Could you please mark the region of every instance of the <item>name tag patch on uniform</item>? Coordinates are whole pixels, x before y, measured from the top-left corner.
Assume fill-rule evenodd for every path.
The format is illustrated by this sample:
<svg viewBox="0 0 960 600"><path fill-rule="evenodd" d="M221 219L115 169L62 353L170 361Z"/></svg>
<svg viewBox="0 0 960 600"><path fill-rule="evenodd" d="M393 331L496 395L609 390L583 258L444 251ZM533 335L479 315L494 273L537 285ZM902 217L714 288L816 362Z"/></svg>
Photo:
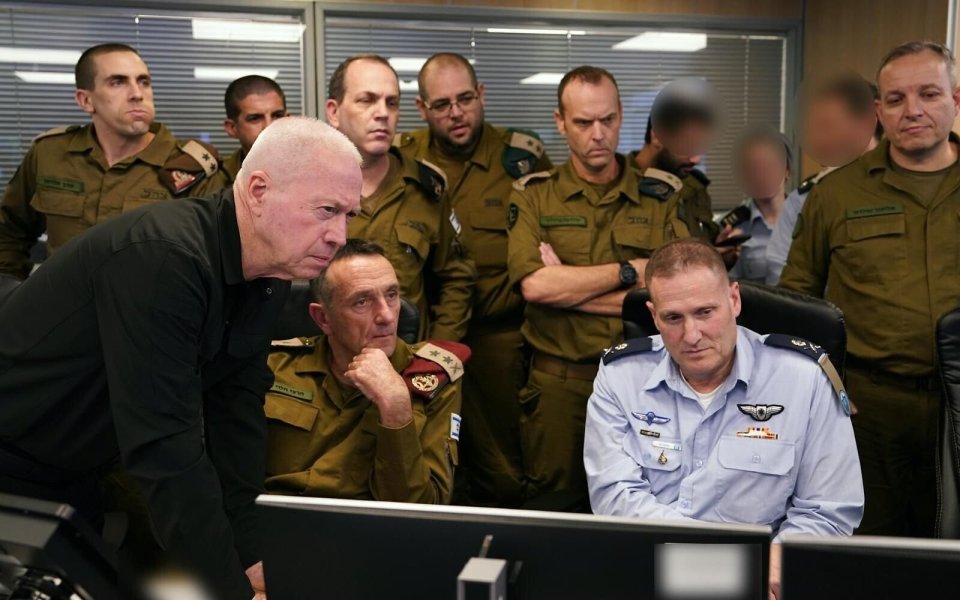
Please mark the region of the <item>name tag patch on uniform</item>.
<svg viewBox="0 0 960 600"><path fill-rule="evenodd" d="M541 227L571 226L582 227L587 227L587 217L571 215L545 215L540 217L539 223Z"/></svg>
<svg viewBox="0 0 960 600"><path fill-rule="evenodd" d="M307 401L312 401L313 397L313 393L308 390L300 390L276 381L270 389L270 391Z"/></svg>
<svg viewBox="0 0 960 600"><path fill-rule="evenodd" d="M763 422L784 411L784 406L780 405L746 404L738 404L737 406L741 413L748 415L756 421Z"/></svg>
<svg viewBox="0 0 960 600"><path fill-rule="evenodd" d="M69 191L77 193L82 193L84 190L84 182L47 176L43 176L38 179L38 185L45 188L57 190Z"/></svg>
<svg viewBox="0 0 960 600"><path fill-rule="evenodd" d="M461 235L462 228L460 223L457 217L455 212L451 208L449 219L451 224L457 235Z"/></svg>
<svg viewBox="0 0 960 600"><path fill-rule="evenodd" d="M677 443L668 442L662 441L652 441L652 446L659 449L677 451L681 451L681 444Z"/></svg>
<svg viewBox="0 0 960 600"><path fill-rule="evenodd" d="M848 219L853 219L878 216L884 215L903 214L904 210L900 205L889 204L887 205L849 209L846 214Z"/></svg>
<svg viewBox="0 0 960 600"><path fill-rule="evenodd" d="M450 438L454 440L459 442L460 438L460 431L462 419L461 416L455 413L451 413L450 428Z"/></svg>
<svg viewBox="0 0 960 600"><path fill-rule="evenodd" d="M657 415L651 411L644 413L633 411L632 415L641 421L650 424L665 424L671 421L670 418Z"/></svg>
<svg viewBox="0 0 960 600"><path fill-rule="evenodd" d="M643 429L639 431L640 435L650 437L659 438L661 434L659 432Z"/></svg>

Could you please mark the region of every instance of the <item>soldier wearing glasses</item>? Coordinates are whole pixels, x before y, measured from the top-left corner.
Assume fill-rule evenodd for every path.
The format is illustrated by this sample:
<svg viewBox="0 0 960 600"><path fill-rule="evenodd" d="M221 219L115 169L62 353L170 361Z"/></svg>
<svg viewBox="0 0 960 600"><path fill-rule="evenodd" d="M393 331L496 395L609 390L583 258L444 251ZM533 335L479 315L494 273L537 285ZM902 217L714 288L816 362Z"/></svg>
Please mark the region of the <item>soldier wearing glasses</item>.
<svg viewBox="0 0 960 600"><path fill-rule="evenodd" d="M524 175L551 167L539 137L530 131L494 127L484 121L484 88L469 61L459 54L443 53L432 56L419 72L417 107L428 127L397 138L402 153L437 165L446 173L448 195L460 225L462 241L476 263L478 275L472 318L464 341L473 351L475 368L465 375L463 413L471 428L464 428L462 443L463 465L467 479L457 500L488 505L517 505L521 498L522 467L518 433L518 393L525 380L520 329L523 311L523 297L509 284L507 270L507 206L513 182Z"/></svg>

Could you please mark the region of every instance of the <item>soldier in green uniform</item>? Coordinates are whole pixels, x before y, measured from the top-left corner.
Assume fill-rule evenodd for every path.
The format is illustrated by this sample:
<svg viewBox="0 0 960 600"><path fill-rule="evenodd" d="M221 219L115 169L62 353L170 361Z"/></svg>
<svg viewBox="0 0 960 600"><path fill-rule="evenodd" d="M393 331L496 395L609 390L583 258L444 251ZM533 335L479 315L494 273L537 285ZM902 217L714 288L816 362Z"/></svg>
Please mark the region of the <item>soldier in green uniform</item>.
<svg viewBox="0 0 960 600"><path fill-rule="evenodd" d="M275 120L288 116L285 94L277 82L272 79L258 75L248 75L235 80L228 85L224 97L224 103L226 115L223 125L228 136L239 141L241 147L223 159L219 175L222 188L233 184L236 178L244 158L261 132Z"/></svg>
<svg viewBox="0 0 960 600"><path fill-rule="evenodd" d="M276 342L268 361L275 374L275 382L266 396L265 409L268 423L267 490L275 493L402 502L448 503L451 498L460 428L461 382L470 349L456 342L428 341L410 346L396 337L400 303L400 288L396 274L379 246L360 240L350 240L333 258L325 272L311 283L315 302L309 305L310 314L325 335Z"/></svg>
<svg viewBox="0 0 960 600"><path fill-rule="evenodd" d="M526 377L521 327L523 303L520 293L509 284L507 270L507 209L512 183L522 176L551 166L539 139L532 131L497 128L484 121L484 89L468 60L457 54L443 53L432 56L419 71L417 107L428 127L400 137L398 143L401 153L438 165L446 174L448 195L461 227L461 240L476 265L478 276L472 315L464 341L473 351L474 359L464 385L464 416L470 425L464 431L464 485L458 484L458 502L487 505L516 506L521 502L522 467L518 431L519 412L516 399Z"/></svg>
<svg viewBox="0 0 960 600"><path fill-rule="evenodd" d="M711 180L702 171L696 168L702 161L704 153L714 132L716 118L713 94L706 82L700 79L679 79L666 85L655 98L647 124L644 148L629 154L640 172L652 167L665 171L679 177L682 182L680 215L693 235L711 242L715 241L720 232L719 226L714 222L710 195L707 189Z"/></svg>
<svg viewBox="0 0 960 600"><path fill-rule="evenodd" d="M532 498L546 492L571 491L577 500L585 500L586 484L583 462L583 444L586 407L602 352L622 340L622 302L627 291L642 285L647 256L666 241L689 234L678 213L682 184L674 175L650 168L642 176L617 149L623 112L615 79L603 69L583 65L567 73L560 84L555 118L559 132L568 140L569 160L558 168L530 175L518 181L510 203L509 270L511 283L520 289L527 302L522 332L533 351L529 380L521 393L521 431L527 495Z"/></svg>
<svg viewBox="0 0 960 600"><path fill-rule="evenodd" d="M418 307L421 315L420 339L427 337L456 341L465 336L472 308L476 269L458 240L459 223L446 198L444 173L427 161L402 154L392 146L399 116L400 89L397 74L386 59L376 55L358 55L341 63L331 77L326 105L327 121L347 136L356 145L364 159L361 213L349 223L349 236L376 242L383 247L397 274L402 295Z"/></svg>
<svg viewBox="0 0 960 600"><path fill-rule="evenodd" d="M947 48L932 42L914 42L895 47L882 62L877 77L880 95L876 111L887 137L875 149L827 176L812 189L794 228L794 240L779 285L829 300L845 312L847 331L846 386L859 411L853 421L864 478L866 502L860 533L920 536L933 536L936 507L935 459L941 389L935 359L935 327L940 316L960 305L960 271L956 268L960 247L956 221L960 210L960 138L950 132L960 104L953 57Z"/></svg>
<svg viewBox="0 0 960 600"><path fill-rule="evenodd" d="M195 140L178 141L162 124L154 122L155 113L150 72L134 48L119 44L105 44L86 49L76 65L76 100L79 107L91 115L91 123L84 126L71 126L47 131L36 138L7 187L0 205L0 273L26 279L32 267L28 253L39 236L47 231L49 252L54 252L70 239L96 224L138 207L172 197L202 196L219 188L214 177L218 167L218 157L214 148Z"/></svg>

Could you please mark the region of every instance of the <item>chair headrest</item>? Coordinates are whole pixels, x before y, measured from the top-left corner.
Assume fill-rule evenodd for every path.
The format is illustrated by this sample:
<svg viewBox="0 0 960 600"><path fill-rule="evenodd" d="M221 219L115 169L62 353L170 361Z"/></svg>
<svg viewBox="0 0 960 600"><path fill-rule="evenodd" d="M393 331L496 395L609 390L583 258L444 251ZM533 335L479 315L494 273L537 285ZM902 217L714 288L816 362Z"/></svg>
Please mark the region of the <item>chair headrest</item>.
<svg viewBox="0 0 960 600"><path fill-rule="evenodd" d="M837 307L827 301L784 289L741 280L740 285L742 308L737 323L761 334L779 333L803 338L822 346L827 352L838 371L842 373L845 359L846 336L844 316ZM627 294L623 306L624 339L658 334L651 315L646 305L650 293L645 289L638 289Z"/></svg>

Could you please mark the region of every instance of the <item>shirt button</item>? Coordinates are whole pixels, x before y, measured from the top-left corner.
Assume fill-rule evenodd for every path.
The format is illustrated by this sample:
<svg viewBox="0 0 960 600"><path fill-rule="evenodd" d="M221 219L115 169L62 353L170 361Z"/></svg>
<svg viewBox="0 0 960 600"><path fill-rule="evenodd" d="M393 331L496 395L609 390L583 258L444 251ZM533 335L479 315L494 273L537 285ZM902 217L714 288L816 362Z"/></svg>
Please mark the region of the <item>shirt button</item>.
<svg viewBox="0 0 960 600"><path fill-rule="evenodd" d="M690 507L690 502L687 500L682 500L681 503L681 507L685 509L691 508Z"/></svg>
<svg viewBox="0 0 960 600"><path fill-rule="evenodd" d="M265 289L265 293L268 295L272 294L272 288L270 287L266 287Z"/></svg>
<svg viewBox="0 0 960 600"><path fill-rule="evenodd" d="M698 459L696 462L696 465L698 468L703 466L703 461Z"/></svg>
<svg viewBox="0 0 960 600"><path fill-rule="evenodd" d="M761 456L756 454L752 456L752 462L757 464L761 463Z"/></svg>

